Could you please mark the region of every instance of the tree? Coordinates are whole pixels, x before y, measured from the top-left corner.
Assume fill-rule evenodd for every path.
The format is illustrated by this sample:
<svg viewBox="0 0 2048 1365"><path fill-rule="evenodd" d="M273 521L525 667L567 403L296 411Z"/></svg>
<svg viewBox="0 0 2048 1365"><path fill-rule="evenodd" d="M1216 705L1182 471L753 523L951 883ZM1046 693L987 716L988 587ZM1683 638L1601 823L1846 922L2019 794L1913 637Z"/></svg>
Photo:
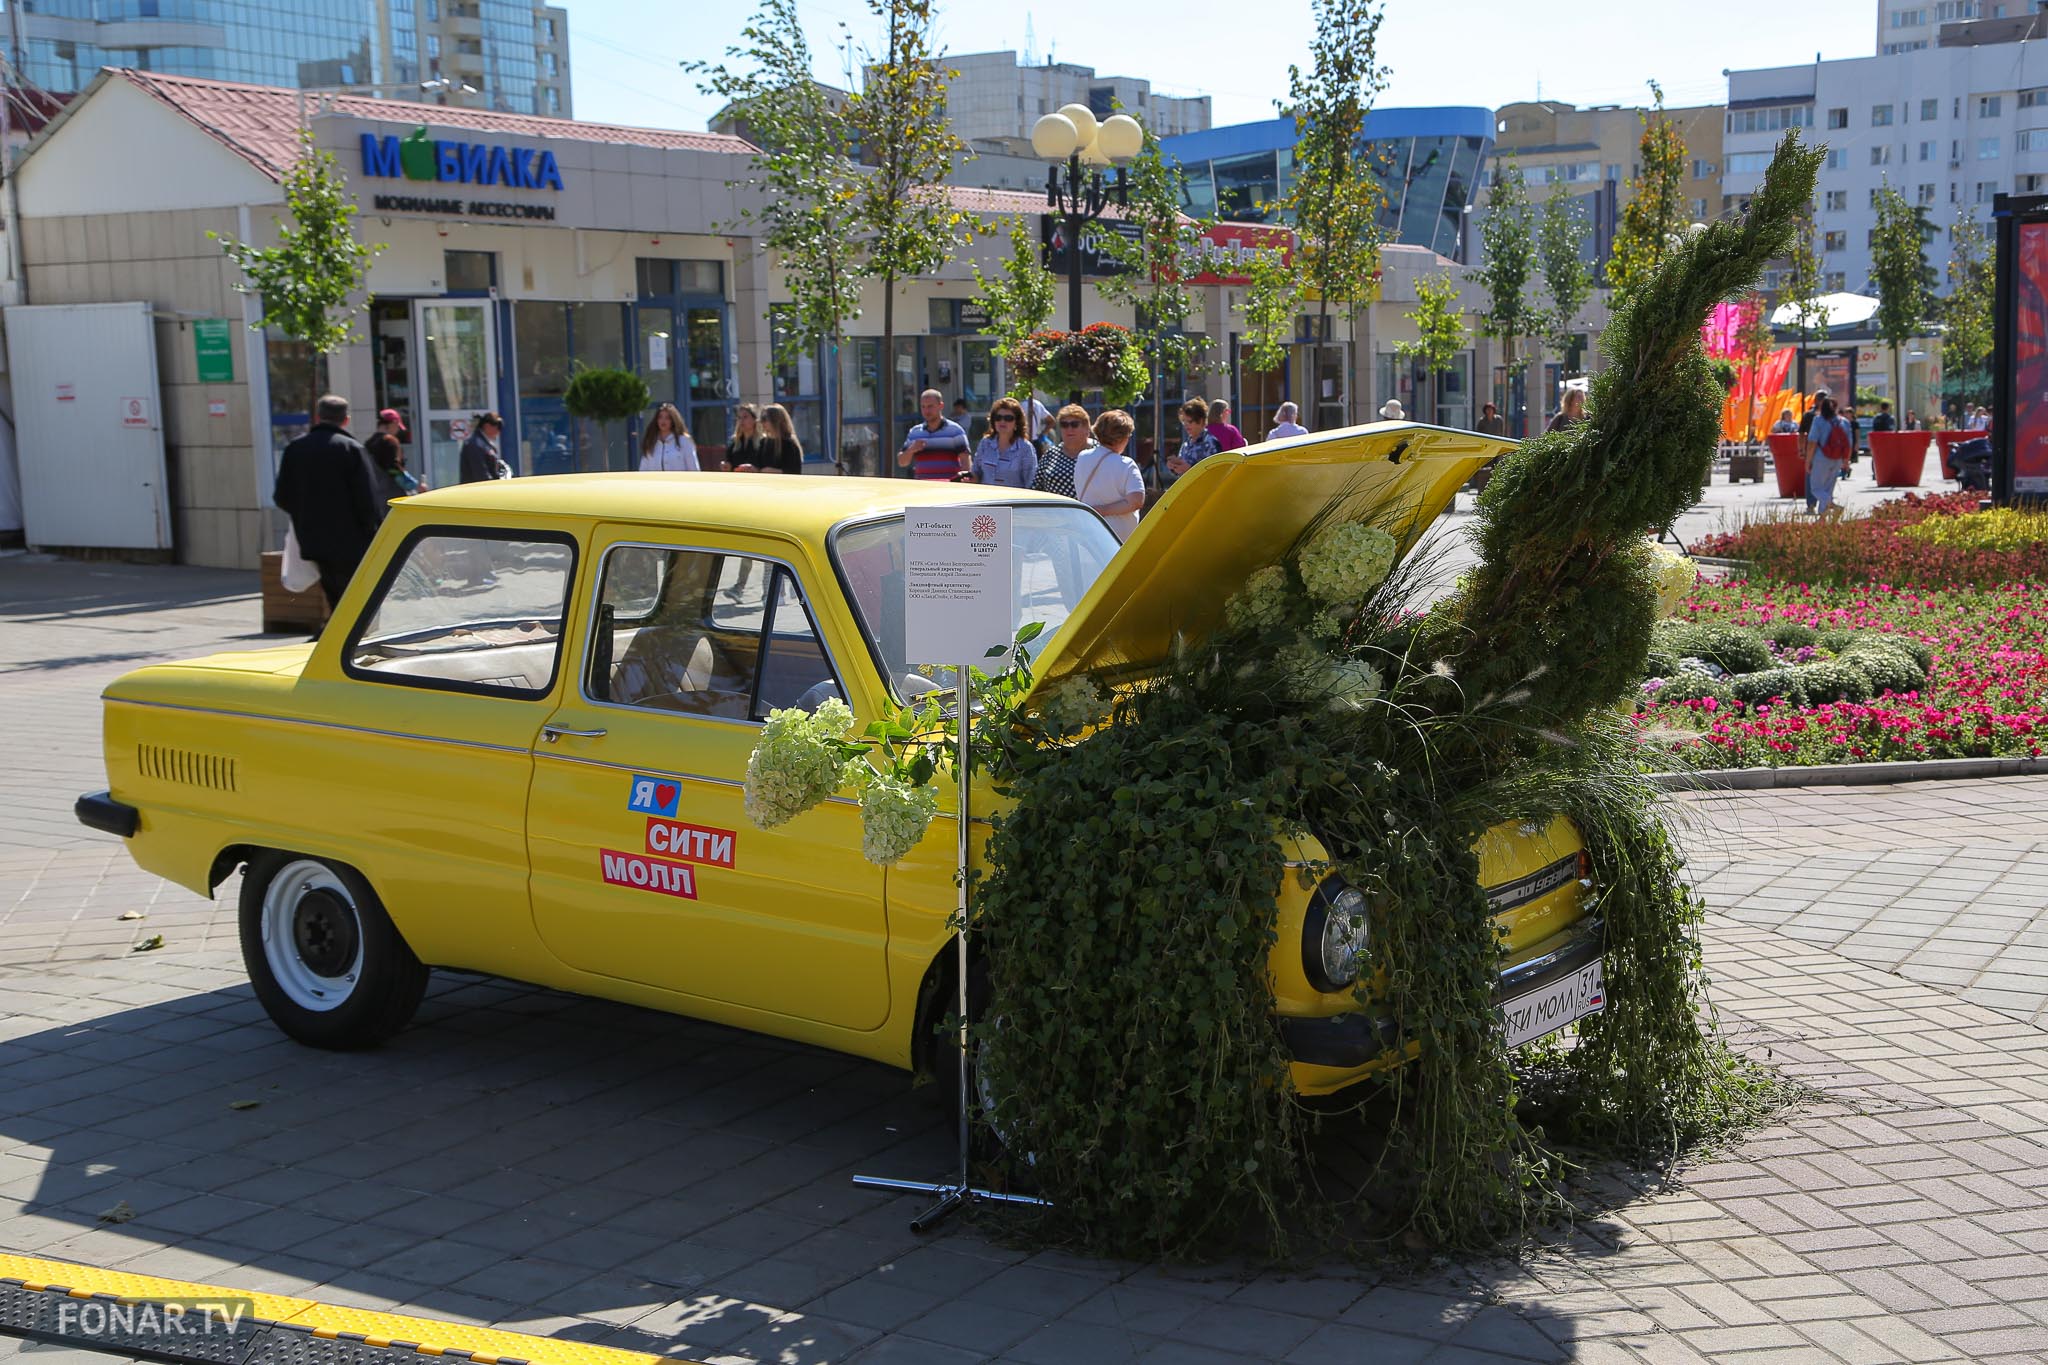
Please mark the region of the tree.
<svg viewBox="0 0 2048 1365"><path fill-rule="evenodd" d="M1027 219L1021 215L1012 219L1008 232L1011 252L995 274L985 276L977 262L972 267L982 306L989 316L989 328L996 338L995 351L1008 361L1019 341L1044 327L1056 307L1058 281L1042 263L1040 248L1025 225ZM1012 395L1025 400L1029 395L1029 384L1020 384L1012 371ZM1028 439L1037 433L1026 433Z"/></svg>
<svg viewBox="0 0 2048 1365"><path fill-rule="evenodd" d="M1825 341L1827 337L1827 310L1821 302L1825 289L1819 257L1814 247L1815 226L1810 202L1796 220L1792 245L1786 257L1787 267L1786 285L1781 298L1782 305L1790 308L1801 334L1795 387L1803 394L1806 390L1805 349L1808 339Z"/></svg>
<svg viewBox="0 0 2048 1365"><path fill-rule="evenodd" d="M860 315L859 237L852 208L864 178L851 154L852 136L845 118L810 75L811 52L793 0L764 0L741 34L741 44L727 49L728 64L684 63L684 69L704 76L701 88L726 100L761 150L752 157L746 187L755 193L738 216L755 225L759 246L776 253L790 298L779 315L778 362L788 364L828 344L827 384L836 388L844 323Z"/></svg>
<svg viewBox="0 0 2048 1365"><path fill-rule="evenodd" d="M1586 256L1589 230L1577 203L1562 187L1555 187L1545 203L1538 231L1537 253L1547 302L1541 310L1544 337L1561 356L1568 359L1577 335L1579 313L1593 292L1593 278Z"/></svg>
<svg viewBox="0 0 2048 1365"><path fill-rule="evenodd" d="M1754 443L1757 435L1755 423L1760 397L1757 391L1763 366L1768 362L1776 343L1769 321L1770 309L1764 294L1754 293L1743 301L1740 327L1736 335L1736 346L1749 382L1749 399L1745 418L1747 442Z"/></svg>
<svg viewBox="0 0 2048 1365"><path fill-rule="evenodd" d="M1343 306L1355 329L1358 311L1372 301L1379 272L1380 212L1385 199L1377 178L1365 163L1364 125L1374 97L1385 87L1388 72L1376 59L1376 38L1383 12L1370 0L1310 0L1315 26L1309 70L1289 65L1289 99L1278 107L1295 122L1294 179L1283 206L1291 216L1297 236L1295 268L1303 285L1318 294L1318 318L1326 318L1333 301ZM1328 324L1319 322L1318 337Z"/></svg>
<svg viewBox="0 0 2048 1365"><path fill-rule="evenodd" d="M352 224L358 210L353 194L346 193L332 154L315 146L310 129L299 130L300 153L285 177L284 190L289 217L277 221L278 245L262 248L210 231L208 237L220 242L225 255L244 273L245 280L234 285L238 292L258 296L263 310L251 330L273 328L288 339L305 343L316 356L325 356L358 339L354 317L363 305L367 268L387 244L364 244L356 238ZM308 365L307 409L310 417L321 393L317 365Z"/></svg>
<svg viewBox="0 0 2048 1365"><path fill-rule="evenodd" d="M1423 367L1430 382L1432 421L1440 417L1439 378L1468 344L1469 334L1458 305L1459 291L1449 274L1418 277L1416 284L1417 306L1404 315L1417 326L1418 340L1398 342L1395 348L1397 355Z"/></svg>
<svg viewBox="0 0 2048 1365"><path fill-rule="evenodd" d="M1946 269L1949 292L1940 312L1945 326L1944 350L1945 370L1959 398L1968 403L1988 402L1989 377L1984 367L1993 351L1993 308L1995 293L1995 263L1986 234L1971 210L1960 210L1951 231L1951 253Z"/></svg>
<svg viewBox="0 0 2048 1365"><path fill-rule="evenodd" d="M1136 337L1146 352L1153 377L1153 440L1161 446L1165 427L1165 374L1194 367L1213 342L1205 335L1183 331L1183 323L1200 306L1188 281L1201 271L1201 245L1212 220L1189 218L1180 209L1186 198L1184 171L1163 156L1157 138L1147 128L1142 150L1127 169L1127 206L1123 216L1138 229L1135 237L1104 233L1101 254L1112 259L1119 268L1098 281L1098 292L1108 300L1133 306Z"/></svg>
<svg viewBox="0 0 2048 1365"><path fill-rule="evenodd" d="M597 422L605 455L604 463L609 464L609 425L626 422L649 406L652 396L649 386L634 370L622 368L583 368L574 375L564 392L564 407L573 417Z"/></svg>
<svg viewBox="0 0 2048 1365"><path fill-rule="evenodd" d="M937 63L933 49L934 0L867 0L870 11L887 22L884 59L867 67L862 90L849 101L847 118L872 172L862 177L850 206L853 229L865 234L864 274L883 284L883 331L879 386L880 445L877 472L885 471L895 448L894 399L895 290L898 280L933 273L951 259L962 216L952 206L943 184L964 144L953 134L947 114L945 87L952 74Z"/></svg>
<svg viewBox="0 0 2048 1365"><path fill-rule="evenodd" d="M1871 282L1879 301L1875 321L1876 336L1893 350L1893 400L1903 403L1901 347L1922 329L1928 310L1930 269L1925 258L1926 239L1932 230L1923 217L1888 180L1877 192L1877 220L1871 247Z"/></svg>
<svg viewBox="0 0 2048 1365"><path fill-rule="evenodd" d="M1255 371L1275 370L1284 360L1300 295L1299 277L1278 251L1256 251L1246 269L1248 284L1243 305L1244 327L1240 335L1242 348L1241 363Z"/></svg>
<svg viewBox="0 0 2048 1365"><path fill-rule="evenodd" d="M1517 365L1519 340L1541 331L1544 316L1527 291L1537 256L1524 175L1511 157L1496 178L1481 231L1484 264L1470 275L1487 293L1487 308L1478 315L1481 334L1501 341L1505 369L1511 374Z"/></svg>
<svg viewBox="0 0 2048 1365"><path fill-rule="evenodd" d="M1619 301L1653 272L1657 264L1674 249L1689 221L1682 195L1687 150L1675 122L1665 115L1662 88L1652 80L1653 108L1643 113L1637 172L1629 181L1629 200L1623 209L1608 268L1608 281Z"/></svg>

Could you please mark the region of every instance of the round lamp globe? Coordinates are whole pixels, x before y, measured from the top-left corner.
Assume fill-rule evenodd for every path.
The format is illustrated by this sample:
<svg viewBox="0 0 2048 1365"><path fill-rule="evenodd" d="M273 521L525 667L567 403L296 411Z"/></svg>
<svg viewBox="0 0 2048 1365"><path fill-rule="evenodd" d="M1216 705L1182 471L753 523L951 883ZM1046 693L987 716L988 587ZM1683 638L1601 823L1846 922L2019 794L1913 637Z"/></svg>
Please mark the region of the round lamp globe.
<svg viewBox="0 0 2048 1365"><path fill-rule="evenodd" d="M1082 140L1074 124L1062 112L1044 115L1034 124L1031 135L1032 146L1039 156L1053 160L1064 160L1082 145Z"/></svg>
<svg viewBox="0 0 2048 1365"><path fill-rule="evenodd" d="M1144 134L1141 125L1128 114L1115 114L1102 123L1096 138L1096 146L1105 157L1113 161L1127 160L1138 155L1143 148Z"/></svg>
<svg viewBox="0 0 2048 1365"><path fill-rule="evenodd" d="M1057 113L1069 120L1076 129L1078 140L1077 147L1084 151L1095 139L1099 122L1086 104L1074 103L1060 108Z"/></svg>

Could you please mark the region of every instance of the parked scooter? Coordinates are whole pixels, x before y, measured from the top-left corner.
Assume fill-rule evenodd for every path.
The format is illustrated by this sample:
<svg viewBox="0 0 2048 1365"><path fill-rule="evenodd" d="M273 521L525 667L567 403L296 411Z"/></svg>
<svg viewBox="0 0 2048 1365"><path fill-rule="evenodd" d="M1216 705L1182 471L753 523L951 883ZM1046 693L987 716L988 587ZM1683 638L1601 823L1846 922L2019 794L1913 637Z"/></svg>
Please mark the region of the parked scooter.
<svg viewBox="0 0 2048 1365"><path fill-rule="evenodd" d="M1989 491L1991 484L1991 442L1985 437L1957 443L1949 452L1949 462L1954 471L1961 491Z"/></svg>

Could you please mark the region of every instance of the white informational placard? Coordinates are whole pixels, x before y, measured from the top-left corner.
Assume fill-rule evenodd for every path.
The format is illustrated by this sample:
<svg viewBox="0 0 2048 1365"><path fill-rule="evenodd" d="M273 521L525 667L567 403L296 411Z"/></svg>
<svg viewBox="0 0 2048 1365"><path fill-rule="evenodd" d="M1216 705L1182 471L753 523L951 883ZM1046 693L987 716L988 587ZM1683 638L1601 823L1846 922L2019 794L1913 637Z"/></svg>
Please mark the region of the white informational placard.
<svg viewBox="0 0 2048 1365"><path fill-rule="evenodd" d="M648 336L648 367L650 371L665 371L669 369L668 348L668 339L666 335L655 333Z"/></svg>
<svg viewBox="0 0 2048 1365"><path fill-rule="evenodd" d="M120 400L121 425L125 427L138 428L148 428L152 425L150 401L145 397L125 397Z"/></svg>
<svg viewBox="0 0 2048 1365"><path fill-rule="evenodd" d="M965 504L956 506L912 507L905 512L904 614L906 661L913 664L1001 666L990 650L1006 651L1014 640L1012 507Z"/></svg>

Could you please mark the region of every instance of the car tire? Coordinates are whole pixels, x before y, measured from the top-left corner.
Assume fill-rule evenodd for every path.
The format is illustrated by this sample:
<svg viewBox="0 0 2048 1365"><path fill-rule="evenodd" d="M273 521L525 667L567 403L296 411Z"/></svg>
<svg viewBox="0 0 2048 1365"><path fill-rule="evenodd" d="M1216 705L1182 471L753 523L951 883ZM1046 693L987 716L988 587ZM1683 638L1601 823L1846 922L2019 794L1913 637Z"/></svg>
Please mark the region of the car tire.
<svg viewBox="0 0 2048 1365"><path fill-rule="evenodd" d="M366 880L353 867L299 854L265 850L250 858L239 895L239 930L244 963L260 1003L283 1032L300 1043L331 1050L355 1050L378 1046L411 1020L424 994L429 972L407 945Z"/></svg>

